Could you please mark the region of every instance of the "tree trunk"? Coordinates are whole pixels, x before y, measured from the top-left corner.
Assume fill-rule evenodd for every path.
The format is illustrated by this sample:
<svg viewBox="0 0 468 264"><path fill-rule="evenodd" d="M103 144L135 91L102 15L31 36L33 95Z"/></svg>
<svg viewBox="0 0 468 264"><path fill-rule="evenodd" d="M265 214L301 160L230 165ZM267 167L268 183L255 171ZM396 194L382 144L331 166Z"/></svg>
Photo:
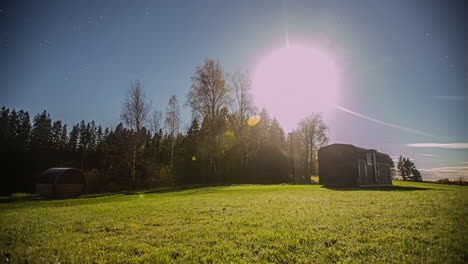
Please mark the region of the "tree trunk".
<svg viewBox="0 0 468 264"><path fill-rule="evenodd" d="M175 140L173 135L171 142L171 150L170 163L171 167L173 167L174 151L174 142Z"/></svg>
<svg viewBox="0 0 468 264"><path fill-rule="evenodd" d="M132 163L131 176L131 184L133 190L135 188L136 174L136 144L133 151Z"/></svg>

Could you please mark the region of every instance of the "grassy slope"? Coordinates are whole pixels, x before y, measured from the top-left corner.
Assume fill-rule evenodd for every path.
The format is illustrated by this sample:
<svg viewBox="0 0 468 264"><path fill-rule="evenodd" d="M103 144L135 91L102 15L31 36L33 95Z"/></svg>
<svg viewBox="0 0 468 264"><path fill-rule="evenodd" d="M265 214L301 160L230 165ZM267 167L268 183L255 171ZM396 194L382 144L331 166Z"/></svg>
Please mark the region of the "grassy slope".
<svg viewBox="0 0 468 264"><path fill-rule="evenodd" d="M332 190L319 185L239 185L215 187L195 187L160 193L149 193L137 195L116 195L65 200L27 201L0 203L0 262L6 262L7 258L13 262L97 262L101 263L134 262L267 262L288 263L311 262L420 262L431 263L450 262L459 263L468 261L468 187L417 183L394 182L399 188L388 190Z"/></svg>

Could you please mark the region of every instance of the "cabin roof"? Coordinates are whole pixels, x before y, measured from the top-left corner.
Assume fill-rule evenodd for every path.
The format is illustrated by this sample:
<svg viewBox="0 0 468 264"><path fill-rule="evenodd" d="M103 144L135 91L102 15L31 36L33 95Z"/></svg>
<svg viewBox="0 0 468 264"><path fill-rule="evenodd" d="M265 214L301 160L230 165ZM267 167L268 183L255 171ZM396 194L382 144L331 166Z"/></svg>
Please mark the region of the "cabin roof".
<svg viewBox="0 0 468 264"><path fill-rule="evenodd" d="M37 176L40 177L55 176L59 176L68 171L72 171L77 172L81 174L82 172L79 170L75 168L57 167L53 168L50 168L44 171L40 174Z"/></svg>
<svg viewBox="0 0 468 264"><path fill-rule="evenodd" d="M357 152L367 152L372 151L376 152L376 155L380 161L384 161L390 163L391 163L391 159L390 156L384 153L378 151L374 149L367 149L355 146L351 144L334 143L323 147L320 149L324 149L326 150L330 149L345 148L349 148L353 149Z"/></svg>

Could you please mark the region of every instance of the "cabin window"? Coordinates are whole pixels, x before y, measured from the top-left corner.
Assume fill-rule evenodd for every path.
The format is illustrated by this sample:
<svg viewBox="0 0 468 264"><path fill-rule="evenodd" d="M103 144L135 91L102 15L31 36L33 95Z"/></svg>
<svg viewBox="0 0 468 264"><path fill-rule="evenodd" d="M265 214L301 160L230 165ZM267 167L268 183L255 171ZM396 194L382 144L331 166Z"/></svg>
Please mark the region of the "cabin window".
<svg viewBox="0 0 468 264"><path fill-rule="evenodd" d="M372 154L371 152L367 152L366 155L367 165L372 165Z"/></svg>

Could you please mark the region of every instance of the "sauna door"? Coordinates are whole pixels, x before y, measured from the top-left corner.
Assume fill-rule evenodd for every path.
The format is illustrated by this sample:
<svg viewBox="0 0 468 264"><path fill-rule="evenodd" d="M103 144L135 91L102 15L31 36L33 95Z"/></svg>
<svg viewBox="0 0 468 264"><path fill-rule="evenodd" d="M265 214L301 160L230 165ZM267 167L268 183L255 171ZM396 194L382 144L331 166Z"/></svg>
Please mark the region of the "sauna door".
<svg viewBox="0 0 468 264"><path fill-rule="evenodd" d="M368 178L367 167L366 160L363 159L359 159L358 162L359 177L360 185L367 185L368 183Z"/></svg>

